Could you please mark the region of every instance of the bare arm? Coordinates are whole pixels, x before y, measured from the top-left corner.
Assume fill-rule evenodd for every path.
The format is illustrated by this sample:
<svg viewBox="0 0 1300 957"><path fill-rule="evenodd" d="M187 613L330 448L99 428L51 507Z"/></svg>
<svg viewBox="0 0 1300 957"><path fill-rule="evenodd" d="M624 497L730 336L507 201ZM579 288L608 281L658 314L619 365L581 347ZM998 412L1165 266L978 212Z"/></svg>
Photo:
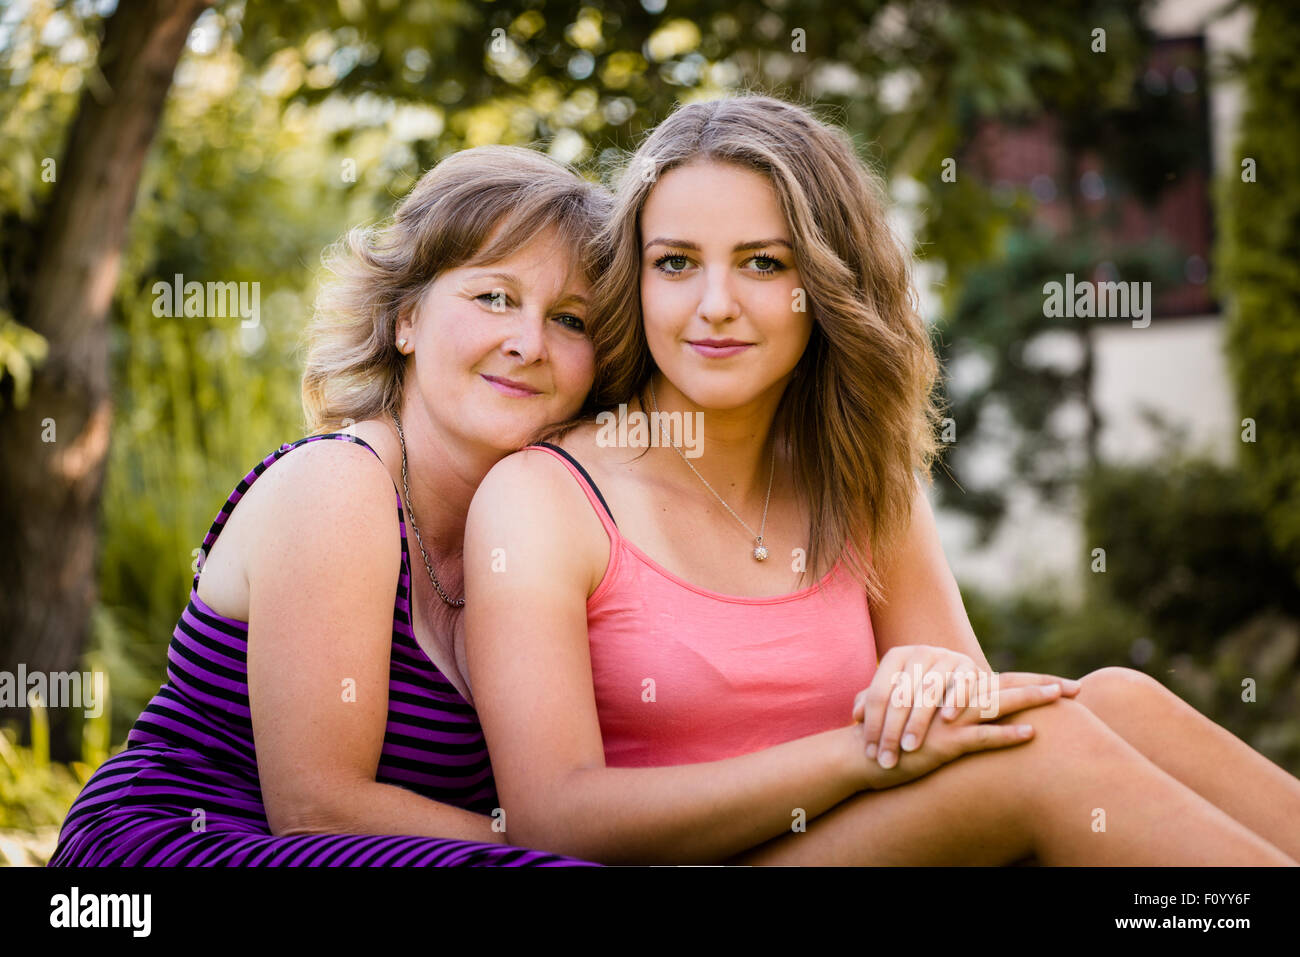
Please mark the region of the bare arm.
<svg viewBox="0 0 1300 957"><path fill-rule="evenodd" d="M912 751L927 745L938 726L956 719L962 708L977 705L984 720L996 713L1009 713L1025 695L1009 689L1031 685L1044 689L1050 684L1059 686L1062 696L1078 694L1078 682L1032 673L1008 672L987 683L973 682L960 688L954 673L993 672L972 629L957 586L941 548L932 510L919 481L915 488L910 526L881 572L886 601L873 605L871 612L879 663L870 687L855 700L853 718L863 720L864 735L870 743L866 754L889 767L900 766L906 756L900 748ZM895 681L899 676L929 672L945 679L937 687L948 685L946 695L927 696L924 681L909 694L895 695ZM935 716L945 703L955 710L936 723ZM903 681L897 688L905 690L911 685ZM971 660L959 662L959 654Z"/></svg>
<svg viewBox="0 0 1300 957"><path fill-rule="evenodd" d="M334 441L305 444L264 474L256 526L245 561L249 582L248 681L259 774L268 823L277 836L320 833L406 834L503 844L504 834L492 831L490 818L425 798L403 787L375 782L386 725L393 603L400 562L400 542L393 485L386 471L370 452L352 443ZM343 693L354 682L355 694Z"/></svg>
<svg viewBox="0 0 1300 957"><path fill-rule="evenodd" d="M907 645L924 645L944 647L964 654L985 670L992 670L982 650L965 611L957 584L944 555L939 539L932 509L923 488L918 482L915 492L910 526L887 564L882 567L882 582L888 601L872 606L871 615L878 655L882 656L892 648Z"/></svg>
<svg viewBox="0 0 1300 957"><path fill-rule="evenodd" d="M511 842L608 863L716 863L789 830L797 808L811 819L863 788L892 776L864 758L860 729L846 713L844 726L742 756L706 763L657 768L606 768L587 643L586 603L608 555L609 541L581 491L561 465L543 452L522 452L503 461L483 481L471 507L465 540L467 655L479 715L488 743Z"/></svg>

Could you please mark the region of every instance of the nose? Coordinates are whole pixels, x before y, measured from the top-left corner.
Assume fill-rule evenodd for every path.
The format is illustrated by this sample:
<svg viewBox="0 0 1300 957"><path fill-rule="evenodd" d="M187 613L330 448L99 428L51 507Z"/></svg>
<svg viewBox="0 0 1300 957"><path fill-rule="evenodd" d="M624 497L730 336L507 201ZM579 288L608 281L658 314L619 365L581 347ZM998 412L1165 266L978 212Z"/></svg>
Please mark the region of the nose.
<svg viewBox="0 0 1300 957"><path fill-rule="evenodd" d="M736 319L739 312L739 305L734 296L731 284L732 277L730 268L723 267L706 271L704 291L698 309L701 318L712 325Z"/></svg>
<svg viewBox="0 0 1300 957"><path fill-rule="evenodd" d="M501 346L503 353L514 359L518 365L527 366L546 358L545 315L539 309L523 309L511 327L509 335L503 341Z"/></svg>

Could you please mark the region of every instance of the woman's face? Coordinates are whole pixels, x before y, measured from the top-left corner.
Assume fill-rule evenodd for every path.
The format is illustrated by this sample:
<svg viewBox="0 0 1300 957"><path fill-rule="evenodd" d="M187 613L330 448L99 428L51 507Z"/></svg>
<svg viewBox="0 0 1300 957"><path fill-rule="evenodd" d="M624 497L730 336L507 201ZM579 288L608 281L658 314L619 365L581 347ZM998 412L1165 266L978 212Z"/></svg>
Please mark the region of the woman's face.
<svg viewBox="0 0 1300 957"><path fill-rule="evenodd" d="M408 338L405 351L414 357L408 370L407 388L415 387L436 430L447 439L504 453L519 449L540 428L578 413L594 380L593 346L584 329L589 288L566 243L550 228L506 259L486 265L445 270L428 286L412 316L398 324L397 338Z"/></svg>
<svg viewBox="0 0 1300 957"><path fill-rule="evenodd" d="M685 398L700 409L739 409L763 397L778 400L809 341L813 324L805 305L790 235L776 192L765 175L730 163L699 162L674 168L661 176L646 199L640 219L642 314L650 351L664 376Z"/></svg>

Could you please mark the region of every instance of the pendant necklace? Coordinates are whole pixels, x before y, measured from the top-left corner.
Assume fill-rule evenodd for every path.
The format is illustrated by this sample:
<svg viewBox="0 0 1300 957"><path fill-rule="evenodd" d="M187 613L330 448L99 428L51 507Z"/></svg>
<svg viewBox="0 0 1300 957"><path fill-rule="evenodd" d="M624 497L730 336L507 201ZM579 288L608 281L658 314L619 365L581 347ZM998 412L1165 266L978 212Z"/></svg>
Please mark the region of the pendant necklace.
<svg viewBox="0 0 1300 957"><path fill-rule="evenodd" d="M753 558L757 561L764 561L768 556L768 550L763 541L763 537L774 475L775 457L775 442L773 447L772 461L766 498L759 532L756 534L722 498L695 468L679 447L672 443L659 412L654 388L651 382L650 387L653 411L659 422L660 428L667 444L675 450L682 459L727 511L754 538Z"/></svg>

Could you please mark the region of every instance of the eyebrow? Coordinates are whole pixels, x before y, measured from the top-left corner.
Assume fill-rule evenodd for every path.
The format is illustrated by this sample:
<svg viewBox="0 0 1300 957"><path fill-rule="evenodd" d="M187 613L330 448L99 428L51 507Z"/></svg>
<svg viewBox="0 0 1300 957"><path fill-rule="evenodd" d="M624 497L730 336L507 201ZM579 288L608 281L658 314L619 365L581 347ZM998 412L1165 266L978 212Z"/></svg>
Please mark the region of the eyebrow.
<svg viewBox="0 0 1300 957"><path fill-rule="evenodd" d="M791 243L781 238L752 241L738 244L733 248L733 252L752 250L774 245L781 245L793 250ZM643 251L647 250L654 245L662 245L700 251L699 245L690 241L684 240L658 237L645 244Z"/></svg>
<svg viewBox="0 0 1300 957"><path fill-rule="evenodd" d="M517 286L521 284L519 278L513 274L502 272L478 273L473 279L494 278L500 279L509 284ZM553 305L559 305L571 301L585 306L589 305L587 299L580 294L572 293L557 300Z"/></svg>

